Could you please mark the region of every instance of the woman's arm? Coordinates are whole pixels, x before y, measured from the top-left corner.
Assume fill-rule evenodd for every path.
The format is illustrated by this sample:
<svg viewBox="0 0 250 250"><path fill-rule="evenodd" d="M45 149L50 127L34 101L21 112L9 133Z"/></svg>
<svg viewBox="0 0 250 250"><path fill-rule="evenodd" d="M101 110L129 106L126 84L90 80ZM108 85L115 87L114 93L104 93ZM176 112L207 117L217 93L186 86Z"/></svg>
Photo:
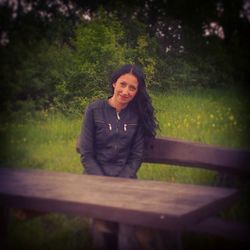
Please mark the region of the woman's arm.
<svg viewBox="0 0 250 250"><path fill-rule="evenodd" d="M80 157L82 165L85 167L85 171L89 174L98 175L104 175L104 173L101 167L97 162L95 158L94 140L95 136L94 137L95 130L93 116L93 110L89 107L87 107L84 115L84 119L81 131L80 138Z"/></svg>
<svg viewBox="0 0 250 250"><path fill-rule="evenodd" d="M144 143L144 138L143 133L141 127L139 127L136 132L135 136L131 145L131 148L129 156L127 163L124 168L123 168L119 174L119 177L134 178L136 178L136 174L141 164L143 159Z"/></svg>

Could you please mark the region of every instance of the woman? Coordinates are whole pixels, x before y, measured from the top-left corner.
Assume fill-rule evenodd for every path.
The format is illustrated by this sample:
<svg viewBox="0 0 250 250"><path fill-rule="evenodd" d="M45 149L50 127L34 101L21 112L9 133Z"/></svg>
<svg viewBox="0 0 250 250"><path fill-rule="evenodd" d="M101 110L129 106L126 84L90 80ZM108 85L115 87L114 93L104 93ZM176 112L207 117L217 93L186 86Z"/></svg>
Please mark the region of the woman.
<svg viewBox="0 0 250 250"><path fill-rule="evenodd" d="M89 105L86 109L84 117L84 121L81 132L79 146L81 157L81 161L87 174L99 175L129 178L136 178L136 174L141 164L143 157L144 145L146 144L146 140L154 137L156 133L157 124L150 98L146 90L144 74L138 66L127 64L118 69L111 77L111 83L112 95L106 100L99 100ZM120 225L118 230L118 225L113 223L97 220L93 220L93 227L95 235L97 229L103 228L101 231L110 231L111 228L121 231L126 231L126 235L134 236L135 232L128 227L126 228ZM104 240L107 249L116 249L117 241L117 235L103 234Z"/></svg>
<svg viewBox="0 0 250 250"><path fill-rule="evenodd" d="M142 162L144 145L147 138L155 137L157 125L153 109L150 98L146 90L144 75L139 66L127 64L122 67L114 73L111 78L112 96L106 100L100 100L93 103L88 106L85 112L84 121L80 137L80 145L81 161L85 168L85 172L89 174L110 176L119 177L136 178L136 174Z"/></svg>

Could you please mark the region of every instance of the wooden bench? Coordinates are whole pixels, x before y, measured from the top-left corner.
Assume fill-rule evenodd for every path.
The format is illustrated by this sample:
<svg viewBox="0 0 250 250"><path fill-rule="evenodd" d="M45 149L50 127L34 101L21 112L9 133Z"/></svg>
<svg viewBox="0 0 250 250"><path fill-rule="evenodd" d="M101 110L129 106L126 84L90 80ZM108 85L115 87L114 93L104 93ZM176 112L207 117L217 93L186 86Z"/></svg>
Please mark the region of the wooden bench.
<svg viewBox="0 0 250 250"><path fill-rule="evenodd" d="M162 137L158 137L147 144L145 155L143 162L146 163L154 163L174 165L204 169L218 172L218 179L217 184L220 186L230 186L232 187L246 185L250 179L250 151L246 150L222 147L218 146L179 140L172 138ZM249 244L250 226L249 222L239 222L222 219L218 217L209 217L193 227L188 228L188 232L193 232L197 234L207 234L216 236L231 240L238 240ZM76 149L78 153L80 153L79 142L77 141Z"/></svg>
<svg viewBox="0 0 250 250"><path fill-rule="evenodd" d="M225 221L215 216L231 206L236 200L239 192L231 187L214 187L143 180L136 180L97 176L91 176L36 170L10 169L0 169L0 236L3 240L6 234L7 222L6 218L7 212L10 207L47 212L57 212L66 213L113 221L123 224L134 225L138 227L154 228L163 232L167 231L205 233L242 241L249 243L249 225ZM243 177L247 181L250 174L249 168L250 156L249 151L225 148L165 138L157 138L148 144L145 155L144 162L153 163L160 163L209 169L219 171L223 177L227 175ZM124 242L120 242L120 249L124 249Z"/></svg>
<svg viewBox="0 0 250 250"><path fill-rule="evenodd" d="M230 188L222 188L194 185L145 180L140 180L99 176L76 174L30 169L16 169L0 168L0 213L0 232L2 232L2 243L6 234L7 222L6 217L8 208L18 208L50 213L62 213L83 216L113 222L119 223L119 250L132 249L137 243L133 232L144 231L146 229L152 232L158 231L157 235L164 234L163 240L168 236L167 246L171 241L171 249L181 249L180 233L189 228L191 225L195 225L207 218L225 210L229 207L236 201L238 194L237 190ZM114 231L105 231L95 228L93 236L103 236L103 233L114 233ZM102 241L94 241L96 246L102 246ZM95 240L102 237L92 238Z"/></svg>
<svg viewBox="0 0 250 250"><path fill-rule="evenodd" d="M241 187L245 188L249 183L250 178L250 151L245 150L221 147L218 146L192 142L170 138L157 138L148 144L144 160L145 163L159 163L204 169L218 172L218 186L227 186L241 188ZM188 229L188 231L200 234L207 234L222 237L229 240L238 240L249 244L250 240L250 226L249 222L239 222L222 219L218 217L211 217ZM248 185L248 190L250 189Z"/></svg>

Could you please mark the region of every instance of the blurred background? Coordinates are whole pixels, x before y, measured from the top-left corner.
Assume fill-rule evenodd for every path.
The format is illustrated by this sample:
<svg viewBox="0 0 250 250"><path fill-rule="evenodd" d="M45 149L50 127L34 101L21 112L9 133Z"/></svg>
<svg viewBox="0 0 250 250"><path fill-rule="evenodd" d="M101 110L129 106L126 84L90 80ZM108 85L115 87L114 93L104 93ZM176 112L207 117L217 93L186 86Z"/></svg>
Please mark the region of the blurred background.
<svg viewBox="0 0 250 250"><path fill-rule="evenodd" d="M140 65L145 72L147 85L160 127L156 136L165 136L227 147L250 149L249 75L250 51L250 0L139 0L115 1L93 0L89 1L57 0L0 0L0 167L33 168L78 173L82 172L79 156L75 151L76 139L80 131L85 106L96 99L107 98L109 94L110 74L124 63L135 63ZM23 217L13 213L10 226L11 249L92 249L91 240L87 220L77 217L54 214L23 222ZM139 171L139 178L174 182L219 185L217 174L211 171L152 164L143 164ZM239 242L226 242L211 238L184 236L184 249L239 249ZM249 185L244 187L243 196L240 203L222 216L240 221L249 221L250 215Z"/></svg>
<svg viewBox="0 0 250 250"><path fill-rule="evenodd" d="M210 0L206 1L192 0L188 1L182 0L175 1L167 0L100 1L40 0L0 0L1 25L0 30L1 89L0 94L1 110L15 111L21 108L32 109L43 109L54 108L68 112L81 112L90 98L102 96L107 94L110 73L124 63L137 63L143 67L147 78L148 87L153 90L159 90L165 92L175 89L187 89L192 87L213 88L249 88L250 0Z"/></svg>

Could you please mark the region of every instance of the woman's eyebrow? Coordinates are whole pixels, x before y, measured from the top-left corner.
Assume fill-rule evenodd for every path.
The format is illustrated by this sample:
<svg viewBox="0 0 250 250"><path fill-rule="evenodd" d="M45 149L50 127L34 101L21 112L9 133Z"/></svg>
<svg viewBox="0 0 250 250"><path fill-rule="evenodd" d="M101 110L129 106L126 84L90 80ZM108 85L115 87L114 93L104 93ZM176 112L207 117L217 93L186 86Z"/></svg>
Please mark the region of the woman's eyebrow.
<svg viewBox="0 0 250 250"><path fill-rule="evenodd" d="M125 81L125 80L122 80L121 83L129 84Z"/></svg>

